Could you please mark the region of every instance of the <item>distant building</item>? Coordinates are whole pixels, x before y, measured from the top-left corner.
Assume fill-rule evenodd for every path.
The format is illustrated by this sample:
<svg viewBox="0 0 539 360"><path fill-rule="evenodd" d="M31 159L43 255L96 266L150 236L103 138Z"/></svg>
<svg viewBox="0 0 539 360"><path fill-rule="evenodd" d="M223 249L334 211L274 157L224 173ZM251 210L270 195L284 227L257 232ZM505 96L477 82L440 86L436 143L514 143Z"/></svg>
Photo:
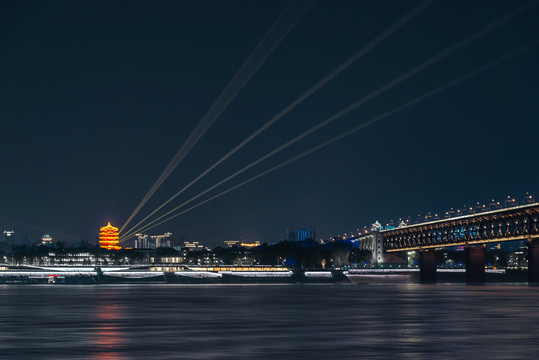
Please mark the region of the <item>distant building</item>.
<svg viewBox="0 0 539 360"><path fill-rule="evenodd" d="M135 234L136 238L135 241L134 248L139 249L147 249L150 247L149 244L149 236L144 234Z"/></svg>
<svg viewBox="0 0 539 360"><path fill-rule="evenodd" d="M5 242L12 241L13 241L14 237L14 231L12 230L5 230L3 231L3 235L1 239L1 240Z"/></svg>
<svg viewBox="0 0 539 360"><path fill-rule="evenodd" d="M249 243L245 242L241 242L239 246L249 248L256 247L260 246L260 241L256 241L254 242Z"/></svg>
<svg viewBox="0 0 539 360"><path fill-rule="evenodd" d="M135 234L136 238L135 241L134 248L139 249L154 249L162 247L171 247L171 241L172 233L168 232L161 235L154 235L150 236L145 234Z"/></svg>
<svg viewBox="0 0 539 360"><path fill-rule="evenodd" d="M199 242L190 242L186 241L185 243L184 241L184 247L186 248L190 251L200 251L205 250L205 248L204 246L199 244Z"/></svg>
<svg viewBox="0 0 539 360"><path fill-rule="evenodd" d="M49 245L51 244L53 239L50 235L46 234L45 234L41 237L42 245Z"/></svg>
<svg viewBox="0 0 539 360"><path fill-rule="evenodd" d="M170 240L172 236L172 233L168 232L162 235L156 235L150 236L151 242L151 243L150 247L154 248L165 247L171 247L171 242Z"/></svg>
<svg viewBox="0 0 539 360"><path fill-rule="evenodd" d="M238 246L240 243L240 241L238 240L226 240L228 241L224 241L225 248L230 248L234 246Z"/></svg>
<svg viewBox="0 0 539 360"><path fill-rule="evenodd" d="M303 241L309 239L314 239L315 237L314 231L303 229L300 230L296 230L296 231L291 230L287 230L286 234L287 232L288 241L292 242L295 241Z"/></svg>

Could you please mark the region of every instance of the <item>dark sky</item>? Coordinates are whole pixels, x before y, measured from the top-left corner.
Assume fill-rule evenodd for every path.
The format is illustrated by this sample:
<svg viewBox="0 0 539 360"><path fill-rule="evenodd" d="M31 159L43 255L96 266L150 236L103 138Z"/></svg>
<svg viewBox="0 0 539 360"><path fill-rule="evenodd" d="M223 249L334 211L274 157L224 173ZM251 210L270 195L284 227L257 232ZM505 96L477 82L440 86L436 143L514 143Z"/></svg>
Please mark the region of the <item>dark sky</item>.
<svg viewBox="0 0 539 360"><path fill-rule="evenodd" d="M288 2L282 1L244 1L82 2L13 1L0 3L0 137L0 229L14 228L18 236L28 234L33 241L46 232L5 218L32 224L72 236L94 240L99 227L109 222L121 226ZM539 127L539 47L535 47L485 72L313 154L154 229L149 234L167 231L212 246L241 236L247 241L275 242L284 238L286 229L316 228L318 239L375 222L446 209L508 195L521 196L525 191L539 195L538 141ZM317 1L144 208L141 214L147 214L412 8L418 1ZM463 1L437 1L179 198L172 205L180 203L367 94L523 3L518 1ZM248 178L400 104L539 38L539 5L520 16L234 180L229 186Z"/></svg>

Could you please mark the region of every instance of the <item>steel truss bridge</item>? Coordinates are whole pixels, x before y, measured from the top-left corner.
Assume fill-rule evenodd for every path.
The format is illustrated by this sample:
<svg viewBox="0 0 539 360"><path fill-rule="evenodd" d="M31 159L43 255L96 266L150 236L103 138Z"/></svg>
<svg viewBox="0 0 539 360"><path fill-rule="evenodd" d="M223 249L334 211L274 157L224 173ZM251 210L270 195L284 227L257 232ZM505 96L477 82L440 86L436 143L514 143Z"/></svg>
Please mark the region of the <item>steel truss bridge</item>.
<svg viewBox="0 0 539 360"><path fill-rule="evenodd" d="M383 248L387 252L409 251L427 249L431 249L463 245L482 244L490 242L499 242L515 240L529 240L539 238L539 202L515 207L485 212L481 213L401 227L389 230L381 231Z"/></svg>

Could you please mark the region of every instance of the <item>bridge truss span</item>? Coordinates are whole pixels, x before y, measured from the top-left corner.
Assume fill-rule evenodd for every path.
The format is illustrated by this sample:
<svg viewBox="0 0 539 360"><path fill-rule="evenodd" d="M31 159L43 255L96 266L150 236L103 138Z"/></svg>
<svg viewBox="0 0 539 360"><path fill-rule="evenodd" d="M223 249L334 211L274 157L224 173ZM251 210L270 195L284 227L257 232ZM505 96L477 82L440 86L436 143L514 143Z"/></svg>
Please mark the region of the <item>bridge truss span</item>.
<svg viewBox="0 0 539 360"><path fill-rule="evenodd" d="M539 203L520 206L441 220L382 231L384 250L388 252L406 251L464 245L517 240L531 240L539 237Z"/></svg>

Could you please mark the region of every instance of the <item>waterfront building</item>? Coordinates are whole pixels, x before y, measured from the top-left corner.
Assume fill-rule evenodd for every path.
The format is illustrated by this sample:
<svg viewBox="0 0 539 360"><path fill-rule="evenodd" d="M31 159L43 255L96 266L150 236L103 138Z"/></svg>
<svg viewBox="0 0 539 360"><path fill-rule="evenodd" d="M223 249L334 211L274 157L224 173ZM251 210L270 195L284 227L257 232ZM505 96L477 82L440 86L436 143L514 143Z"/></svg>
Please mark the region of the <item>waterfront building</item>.
<svg viewBox="0 0 539 360"><path fill-rule="evenodd" d="M182 256L165 256L161 257L150 257L150 262L154 264L183 264L185 260L186 259Z"/></svg>
<svg viewBox="0 0 539 360"><path fill-rule="evenodd" d="M118 250L122 248L118 244L119 241L118 228L113 226L109 222L107 226L100 228L99 238L100 246L108 250Z"/></svg>
<svg viewBox="0 0 539 360"><path fill-rule="evenodd" d="M257 260L253 255L249 254L245 254L244 256L239 256L234 260L233 265L238 266L249 266L258 265L258 261Z"/></svg>
<svg viewBox="0 0 539 360"><path fill-rule="evenodd" d="M184 261L186 264L193 265L219 265L223 262L218 258L216 254L210 251L202 251L204 252L199 252L188 254Z"/></svg>
<svg viewBox="0 0 539 360"><path fill-rule="evenodd" d="M76 252L78 251L58 251L50 250L47 255L41 256L24 256L17 259L13 259L13 265L54 266L87 266L106 265L110 265L115 263L114 255L110 254L101 254L97 255L86 251Z"/></svg>

